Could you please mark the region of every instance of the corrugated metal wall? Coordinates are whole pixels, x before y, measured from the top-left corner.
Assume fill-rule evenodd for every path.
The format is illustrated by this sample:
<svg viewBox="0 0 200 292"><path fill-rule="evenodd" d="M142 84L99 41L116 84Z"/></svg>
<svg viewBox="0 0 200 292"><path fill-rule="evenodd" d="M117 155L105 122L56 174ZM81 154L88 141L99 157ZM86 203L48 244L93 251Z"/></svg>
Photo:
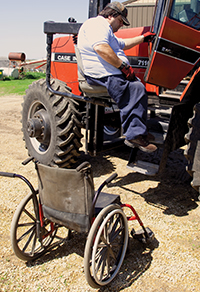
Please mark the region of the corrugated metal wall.
<svg viewBox="0 0 200 292"><path fill-rule="evenodd" d="M155 4L154 0L140 0L127 5L126 6L127 10L128 8L128 17L130 24L129 28L136 27L147 26L151 26L154 12Z"/></svg>

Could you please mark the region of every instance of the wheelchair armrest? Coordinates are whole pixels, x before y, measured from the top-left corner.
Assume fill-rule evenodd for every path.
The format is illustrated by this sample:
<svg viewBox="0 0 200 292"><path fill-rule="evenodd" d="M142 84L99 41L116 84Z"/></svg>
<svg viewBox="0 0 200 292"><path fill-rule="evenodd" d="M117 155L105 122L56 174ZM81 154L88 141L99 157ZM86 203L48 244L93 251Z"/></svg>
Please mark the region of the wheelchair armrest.
<svg viewBox="0 0 200 292"><path fill-rule="evenodd" d="M107 185L108 184L119 175L117 173L113 173L115 174L112 174L109 178L105 180L105 184Z"/></svg>

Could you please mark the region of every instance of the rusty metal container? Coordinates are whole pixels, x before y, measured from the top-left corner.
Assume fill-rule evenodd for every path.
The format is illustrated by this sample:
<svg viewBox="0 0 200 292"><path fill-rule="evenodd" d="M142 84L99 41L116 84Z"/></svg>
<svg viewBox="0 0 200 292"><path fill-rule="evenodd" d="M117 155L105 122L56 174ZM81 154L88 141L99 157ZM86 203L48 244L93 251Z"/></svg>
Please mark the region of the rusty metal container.
<svg viewBox="0 0 200 292"><path fill-rule="evenodd" d="M26 58L26 55L24 53L20 53L13 52L9 53L8 58L10 61L19 61L24 62Z"/></svg>

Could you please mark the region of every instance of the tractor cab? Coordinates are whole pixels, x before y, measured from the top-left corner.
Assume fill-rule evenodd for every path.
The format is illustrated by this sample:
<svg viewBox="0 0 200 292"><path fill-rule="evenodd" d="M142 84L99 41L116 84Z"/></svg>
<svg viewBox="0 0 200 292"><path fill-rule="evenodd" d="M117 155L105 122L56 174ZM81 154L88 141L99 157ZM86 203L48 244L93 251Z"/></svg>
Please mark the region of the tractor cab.
<svg viewBox="0 0 200 292"><path fill-rule="evenodd" d="M200 0L159 0L157 6L155 16L153 20L152 29L156 34L156 39L153 45L147 69L144 78L146 82L167 88L174 89L180 82L194 67L200 59Z"/></svg>

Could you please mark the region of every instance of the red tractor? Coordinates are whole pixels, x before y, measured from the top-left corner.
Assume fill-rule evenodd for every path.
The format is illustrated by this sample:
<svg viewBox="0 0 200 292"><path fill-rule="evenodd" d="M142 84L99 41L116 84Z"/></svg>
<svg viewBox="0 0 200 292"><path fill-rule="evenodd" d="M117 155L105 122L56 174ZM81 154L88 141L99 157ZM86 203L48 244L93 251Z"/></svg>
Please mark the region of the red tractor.
<svg viewBox="0 0 200 292"><path fill-rule="evenodd" d="M154 16L151 27L146 27L123 29L117 32L117 36L124 38L139 35L150 30L157 34L152 44L143 43L126 52L131 65L134 69L135 73L145 85L149 96L149 110L148 129L155 135L157 144L162 144L163 150L159 166L156 169L155 173L160 172L164 169L168 155L172 151L188 143L185 153L188 163L187 171L193 176L193 185L198 191L200 184L200 98L199 92L200 76L200 70L198 66L200 55L200 0L157 0ZM44 22L44 32L47 36L47 59L46 80L40 80L33 83L27 91L24 100L22 114L22 129L26 146L29 155L44 164L64 168L71 168L80 155L81 142L83 129L85 129L85 152L95 156L101 151L122 143L124 138L122 135L119 111L115 103L103 92L84 92L81 88L82 79L78 80L77 56L75 52L74 39L77 35L81 25L70 18L68 23ZM89 11L89 17L93 17L111 1L107 0L90 0ZM133 149L128 166L134 168L137 150ZM66 36L53 39L54 34L66 34ZM190 81L182 81L186 76L190 76Z"/></svg>

